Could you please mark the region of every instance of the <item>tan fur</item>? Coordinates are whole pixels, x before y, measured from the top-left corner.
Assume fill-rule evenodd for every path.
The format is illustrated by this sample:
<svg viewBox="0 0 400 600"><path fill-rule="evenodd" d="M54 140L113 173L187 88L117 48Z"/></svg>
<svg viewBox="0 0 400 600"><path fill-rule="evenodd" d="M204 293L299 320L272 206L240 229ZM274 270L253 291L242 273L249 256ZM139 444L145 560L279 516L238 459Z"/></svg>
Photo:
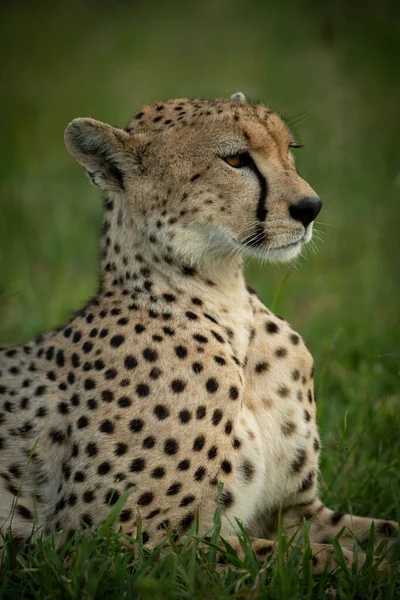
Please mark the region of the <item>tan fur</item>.
<svg viewBox="0 0 400 600"><path fill-rule="evenodd" d="M241 266L244 253L272 260L291 260L311 237L312 221L306 225L289 215L290 206L316 194L296 172L289 146L294 139L283 121L264 106L245 103L241 98L234 100L199 101L182 99L145 107L123 131L90 119L76 119L66 128L66 146L106 195L99 293L63 327L22 346L2 350L0 360L0 526L11 526L16 537L27 538L35 521L45 534L61 529L69 531L98 525L124 490L134 488L117 523L127 532L135 534L140 516L145 542L154 547L163 537L166 524L178 537L190 528L198 510L202 534L212 527L219 480L224 484L222 499L222 535L235 536L238 517L253 537L275 539L279 510L286 525L301 525L303 519L315 518L309 533L313 542L326 544L345 526L345 537L351 531L366 536L372 520L337 515L318 502L318 461L320 445L316 422L312 358L303 341L286 322L272 314L246 286ZM260 174L249 168L235 169L222 159L238 152L248 152ZM394 535L398 530L395 523L377 521L377 540ZM265 198L260 198L263 177L267 183ZM23 480L23 473L34 444L35 448Z"/></svg>

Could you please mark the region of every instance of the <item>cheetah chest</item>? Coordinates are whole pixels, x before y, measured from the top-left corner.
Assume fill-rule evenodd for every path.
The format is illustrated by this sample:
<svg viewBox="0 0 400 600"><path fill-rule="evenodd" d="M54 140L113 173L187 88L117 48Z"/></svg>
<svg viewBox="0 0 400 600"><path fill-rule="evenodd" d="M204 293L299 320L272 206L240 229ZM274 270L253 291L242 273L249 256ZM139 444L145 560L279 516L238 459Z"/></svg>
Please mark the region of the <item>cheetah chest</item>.
<svg viewBox="0 0 400 600"><path fill-rule="evenodd" d="M267 512L287 501L313 481L317 471L319 442L315 417L315 407L312 376L312 357L300 339L284 321L275 334L271 336L265 326L258 328L253 344L250 348L244 373L245 385L242 406L237 416L235 429L240 447L239 469L234 484L236 491L236 503L234 515L246 524L251 524L257 514Z"/></svg>

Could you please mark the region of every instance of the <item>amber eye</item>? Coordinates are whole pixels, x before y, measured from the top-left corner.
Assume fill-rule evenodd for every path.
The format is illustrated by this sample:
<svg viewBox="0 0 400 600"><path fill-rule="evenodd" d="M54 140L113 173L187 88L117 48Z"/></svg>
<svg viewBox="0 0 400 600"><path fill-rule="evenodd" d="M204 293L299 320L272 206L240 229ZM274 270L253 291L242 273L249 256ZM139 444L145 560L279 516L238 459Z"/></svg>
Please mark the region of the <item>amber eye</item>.
<svg viewBox="0 0 400 600"><path fill-rule="evenodd" d="M251 159L247 152L244 153L239 153L237 154L224 157L224 161L228 163L231 167L238 168L243 167L249 165Z"/></svg>

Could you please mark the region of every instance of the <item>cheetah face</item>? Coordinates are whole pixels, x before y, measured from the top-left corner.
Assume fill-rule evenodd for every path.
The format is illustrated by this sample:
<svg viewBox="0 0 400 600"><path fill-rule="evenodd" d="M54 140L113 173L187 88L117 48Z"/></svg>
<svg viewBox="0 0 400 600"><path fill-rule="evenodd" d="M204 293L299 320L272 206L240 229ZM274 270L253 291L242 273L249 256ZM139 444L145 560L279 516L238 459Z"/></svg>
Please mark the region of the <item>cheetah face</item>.
<svg viewBox="0 0 400 600"><path fill-rule="evenodd" d="M134 226L152 242L167 247L193 263L217 256L224 257L245 254L272 261L287 261L296 257L312 235L312 223L321 209L321 201L309 185L296 171L292 150L297 144L288 127L278 115L262 105L247 103L240 93L229 99L210 101L181 99L144 107L124 131L90 119L75 119L67 128L65 137L67 148L85 168L95 184L110 194L123 195L132 212Z"/></svg>

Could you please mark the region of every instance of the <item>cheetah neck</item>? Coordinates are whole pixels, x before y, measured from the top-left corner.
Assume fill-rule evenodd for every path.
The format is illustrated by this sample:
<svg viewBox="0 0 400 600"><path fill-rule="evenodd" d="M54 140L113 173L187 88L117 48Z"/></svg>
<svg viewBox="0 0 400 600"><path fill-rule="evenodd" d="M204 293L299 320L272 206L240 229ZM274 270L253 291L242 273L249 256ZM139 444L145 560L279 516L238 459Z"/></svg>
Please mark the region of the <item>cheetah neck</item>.
<svg viewBox="0 0 400 600"><path fill-rule="evenodd" d="M251 329L253 315L245 282L241 256L229 262L222 258L205 259L194 267L184 263L171 253L166 252L140 234L133 218L123 198L114 197L106 200L103 230L101 245L101 282L100 295L116 298L121 294L138 307L143 307L155 314L162 314L167 319L168 315L175 316L182 311L187 314L197 310L207 315L209 319L222 324L230 336L234 330L240 347L248 341L248 333ZM242 349L238 354L242 354L246 349Z"/></svg>

